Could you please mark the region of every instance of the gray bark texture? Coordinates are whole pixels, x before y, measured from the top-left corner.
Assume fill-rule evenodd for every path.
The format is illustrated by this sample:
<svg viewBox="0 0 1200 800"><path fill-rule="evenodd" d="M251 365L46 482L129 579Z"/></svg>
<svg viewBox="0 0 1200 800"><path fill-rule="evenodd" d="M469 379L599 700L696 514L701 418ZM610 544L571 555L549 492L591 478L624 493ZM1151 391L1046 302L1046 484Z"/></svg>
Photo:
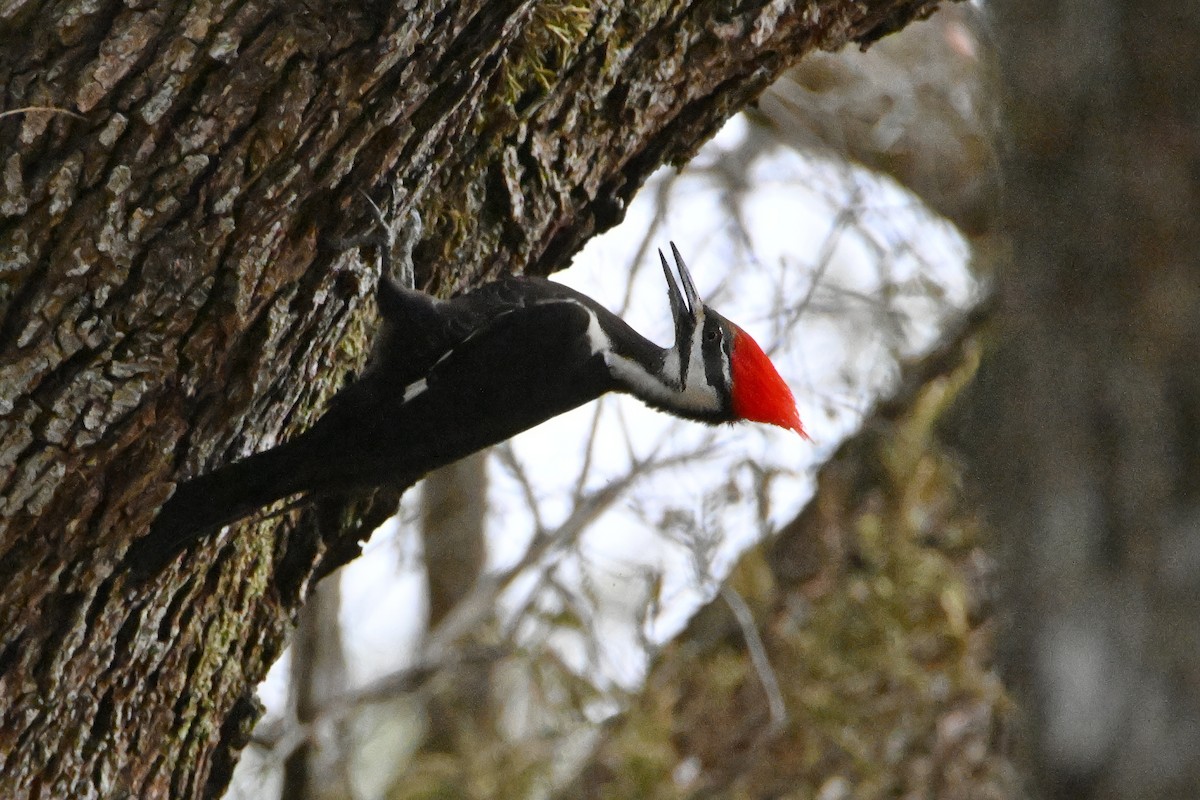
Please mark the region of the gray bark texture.
<svg viewBox="0 0 1200 800"><path fill-rule="evenodd" d="M970 469L1003 545L1004 606L1013 612L1004 645L1007 678L1029 713L1030 747L1045 796L1057 798L1180 798L1200 796L1200 383L1200 272L1196 254L1200 235L1200 50L1200 5L1174 2L1005 2L994 6L1011 141L1004 159L1005 220L1014 256L997 278L1000 311L996 346L984 363L968 404Z"/></svg>
<svg viewBox="0 0 1200 800"><path fill-rule="evenodd" d="M443 295L508 269L544 274L561 267L589 236L619 221L629 198L657 165L683 162L719 125L807 50L869 42L934 9L932 0L844 0L791 4L491 2L143 3L14 0L0 4L0 569L0 797L214 797L221 793L258 712L253 689L277 656L312 581L356 555L359 540L393 509L399 487L346 505L239 526L233 535L211 541L145 586L128 583L123 557L178 481L279 441L311 424L349 373L361 366L374 317L375 270L336 243L371 227L361 191L393 202L391 214L420 213L425 231L415 249L418 285Z"/></svg>

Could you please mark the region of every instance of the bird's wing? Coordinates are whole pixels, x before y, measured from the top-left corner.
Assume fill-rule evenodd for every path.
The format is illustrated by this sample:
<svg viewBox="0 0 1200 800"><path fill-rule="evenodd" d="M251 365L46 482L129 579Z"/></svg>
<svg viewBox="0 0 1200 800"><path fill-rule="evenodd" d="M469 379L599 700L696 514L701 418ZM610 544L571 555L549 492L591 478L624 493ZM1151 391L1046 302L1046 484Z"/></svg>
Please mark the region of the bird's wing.
<svg viewBox="0 0 1200 800"><path fill-rule="evenodd" d="M387 279L380 283L378 298L380 312L384 323L378 335L366 374L373 375L375 388L388 393L403 394L406 388L427 377L428 373L466 343L482 337L512 337L523 325L509 316L539 307L537 317L550 329L571 317L586 331L585 311L606 313L595 301L563 285L541 278L507 275L445 301L402 287ZM554 307L565 314L562 320L546 319L555 316ZM530 331L525 347L537 342Z"/></svg>
<svg viewBox="0 0 1200 800"><path fill-rule="evenodd" d="M595 352L588 334L593 320L588 308L568 299L549 299L498 315L450 350L427 374L415 392L411 387L397 413L406 419L405 428L431 432L418 443L409 437L405 444L410 453L427 443L452 460L496 443L595 398L614 387L602 355Z"/></svg>
<svg viewBox="0 0 1200 800"><path fill-rule="evenodd" d="M391 387L402 387L424 375L455 343L456 336L447 318L446 303L422 292L404 288L386 276L379 283L377 298L382 324L376 336L365 374L375 374Z"/></svg>

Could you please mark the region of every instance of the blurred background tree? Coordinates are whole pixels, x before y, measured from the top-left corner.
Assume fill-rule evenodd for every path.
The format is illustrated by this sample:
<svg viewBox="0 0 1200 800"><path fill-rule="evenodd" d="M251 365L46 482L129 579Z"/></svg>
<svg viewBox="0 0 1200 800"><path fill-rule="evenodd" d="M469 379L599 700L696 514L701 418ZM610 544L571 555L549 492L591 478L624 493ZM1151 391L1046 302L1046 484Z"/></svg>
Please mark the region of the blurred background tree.
<svg viewBox="0 0 1200 800"><path fill-rule="evenodd" d="M964 407L973 486L996 525L1004 572L1003 606L1011 615L1004 646L1005 672L1029 713L1030 751L1047 797L1179 798L1200 796L1200 528L1200 372L1195 355L1200 338L1200 180L1200 6L1165 2L1032 3L998 0L993 6L1006 101L1003 227L1012 245L996 281L999 309L996 342Z"/></svg>

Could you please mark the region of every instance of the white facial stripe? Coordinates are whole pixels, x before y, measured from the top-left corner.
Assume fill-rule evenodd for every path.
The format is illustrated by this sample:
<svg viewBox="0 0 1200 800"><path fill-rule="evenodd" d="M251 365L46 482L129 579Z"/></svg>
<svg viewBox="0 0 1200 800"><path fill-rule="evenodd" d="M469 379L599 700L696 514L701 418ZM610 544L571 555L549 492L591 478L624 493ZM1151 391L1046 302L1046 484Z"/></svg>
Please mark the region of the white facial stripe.
<svg viewBox="0 0 1200 800"><path fill-rule="evenodd" d="M693 333L687 354L682 354L673 348L666 352L660 375L650 372L638 361L621 356L605 347L605 358L611 374L633 394L648 403L683 412L712 413L721 410L721 399L716 389L707 383L702 339L703 325L703 313L701 310L699 323ZM686 358L686 383L682 369L685 363L681 355ZM608 345L606 336L603 344ZM604 335L601 329L599 335Z"/></svg>
<svg viewBox="0 0 1200 800"><path fill-rule="evenodd" d="M683 364L677 350L673 348L666 352L662 373L664 379L672 381L677 390L682 388L682 383L681 372Z"/></svg>
<svg viewBox="0 0 1200 800"><path fill-rule="evenodd" d="M682 411L703 412L714 412L720 410L720 401L716 391L701 378L697 379L690 376L689 385L680 388L678 384L678 357L675 353L668 354L663 376L656 375L647 371L639 362L609 352L606 358L611 374L634 395L649 403ZM703 367L699 366L698 374L703 377ZM670 363L673 356L676 364Z"/></svg>

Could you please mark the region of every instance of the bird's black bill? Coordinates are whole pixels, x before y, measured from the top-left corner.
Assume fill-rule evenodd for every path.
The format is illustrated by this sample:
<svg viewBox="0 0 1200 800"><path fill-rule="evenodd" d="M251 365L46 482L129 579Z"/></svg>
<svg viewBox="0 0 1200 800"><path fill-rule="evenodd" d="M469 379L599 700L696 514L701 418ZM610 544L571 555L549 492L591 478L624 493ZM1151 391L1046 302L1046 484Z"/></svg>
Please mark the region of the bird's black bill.
<svg viewBox="0 0 1200 800"><path fill-rule="evenodd" d="M678 278L671 268L663 252L659 250L660 259L668 286L668 291L671 308L678 326L685 323L695 326L700 320L700 313L703 306L686 265L673 241L671 247L675 262Z"/></svg>

